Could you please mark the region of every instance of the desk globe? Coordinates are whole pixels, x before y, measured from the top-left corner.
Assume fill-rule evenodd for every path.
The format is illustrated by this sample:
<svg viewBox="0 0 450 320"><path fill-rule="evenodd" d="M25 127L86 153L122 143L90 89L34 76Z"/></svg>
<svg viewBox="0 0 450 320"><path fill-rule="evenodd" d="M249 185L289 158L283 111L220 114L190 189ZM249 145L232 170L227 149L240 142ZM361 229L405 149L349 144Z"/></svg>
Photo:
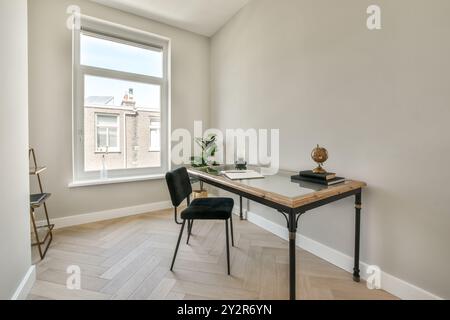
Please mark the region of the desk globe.
<svg viewBox="0 0 450 320"><path fill-rule="evenodd" d="M318 167L312 171L316 174L325 174L328 172L323 168L323 164L328 160L328 151L324 148L323 148L318 145L317 146L312 152L311 156L314 161L318 164Z"/></svg>

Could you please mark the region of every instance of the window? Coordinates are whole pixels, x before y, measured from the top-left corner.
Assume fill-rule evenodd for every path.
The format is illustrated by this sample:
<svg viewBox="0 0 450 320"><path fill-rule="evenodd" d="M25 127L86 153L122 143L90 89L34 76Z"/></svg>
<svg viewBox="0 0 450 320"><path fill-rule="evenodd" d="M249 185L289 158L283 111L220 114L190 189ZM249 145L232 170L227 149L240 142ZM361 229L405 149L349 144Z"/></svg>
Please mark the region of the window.
<svg viewBox="0 0 450 320"><path fill-rule="evenodd" d="M74 185L100 179L101 171L105 165L108 169L108 178L128 181L147 177L160 176L170 169L169 156L169 95L170 91L169 72L169 40L144 32L89 18L83 16L80 30L74 30L74 101L73 105L74 125Z"/></svg>
<svg viewBox="0 0 450 320"><path fill-rule="evenodd" d="M150 152L160 152L161 150L161 122L160 118L150 118Z"/></svg>
<svg viewBox="0 0 450 320"><path fill-rule="evenodd" d="M96 152L101 153L120 152L119 126L119 115L103 115L97 114L96 117Z"/></svg>

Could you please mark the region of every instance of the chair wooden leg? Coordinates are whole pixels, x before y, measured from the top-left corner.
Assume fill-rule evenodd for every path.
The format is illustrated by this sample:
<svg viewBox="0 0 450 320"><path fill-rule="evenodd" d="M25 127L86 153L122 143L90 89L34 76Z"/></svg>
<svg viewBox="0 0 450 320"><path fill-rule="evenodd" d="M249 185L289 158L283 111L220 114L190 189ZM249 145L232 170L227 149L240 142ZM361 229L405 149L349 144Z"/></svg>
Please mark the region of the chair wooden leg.
<svg viewBox="0 0 450 320"><path fill-rule="evenodd" d="M44 259L44 255L41 248L41 241L39 238L38 229L36 225L35 218L35 213L34 209L30 209L30 214L33 230L34 232L39 253L40 256L42 260Z"/></svg>
<svg viewBox="0 0 450 320"><path fill-rule="evenodd" d="M189 245L190 238L192 233L192 231L194 220L189 220L188 225L188 234L187 243L185 244Z"/></svg>
<svg viewBox="0 0 450 320"><path fill-rule="evenodd" d="M228 274L229 276L231 275L230 266L230 254L229 237L229 233L228 220L226 220L226 239L227 257Z"/></svg>
<svg viewBox="0 0 450 320"><path fill-rule="evenodd" d="M232 247L235 247L234 234L233 218L233 216L232 218L233 214L231 214L230 219L231 235L232 243Z"/></svg>
<svg viewBox="0 0 450 320"><path fill-rule="evenodd" d="M186 222L186 220L183 220L183 222L181 230L177 244L173 259L172 263L171 268L170 270L173 271L174 266L176 258L179 248L182 238Z"/></svg>

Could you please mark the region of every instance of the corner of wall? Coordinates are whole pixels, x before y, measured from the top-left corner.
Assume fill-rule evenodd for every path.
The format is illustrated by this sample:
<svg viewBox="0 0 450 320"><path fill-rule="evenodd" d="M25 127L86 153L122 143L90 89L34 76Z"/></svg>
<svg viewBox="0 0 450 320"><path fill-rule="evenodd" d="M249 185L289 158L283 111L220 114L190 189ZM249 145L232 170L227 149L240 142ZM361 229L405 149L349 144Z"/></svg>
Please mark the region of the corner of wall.
<svg viewBox="0 0 450 320"><path fill-rule="evenodd" d="M34 284L36 280L36 268L33 264L29 269L20 283L12 297L11 300L26 300L28 296L31 291Z"/></svg>

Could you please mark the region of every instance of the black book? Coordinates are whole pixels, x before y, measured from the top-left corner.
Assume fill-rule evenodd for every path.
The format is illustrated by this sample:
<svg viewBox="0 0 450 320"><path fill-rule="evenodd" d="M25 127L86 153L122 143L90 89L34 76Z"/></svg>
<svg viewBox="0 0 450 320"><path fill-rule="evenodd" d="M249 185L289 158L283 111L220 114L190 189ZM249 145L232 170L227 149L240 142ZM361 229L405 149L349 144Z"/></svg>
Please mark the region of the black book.
<svg viewBox="0 0 450 320"><path fill-rule="evenodd" d="M46 196L46 194L35 194L30 196L30 201L31 205L36 205L40 203Z"/></svg>
<svg viewBox="0 0 450 320"><path fill-rule="evenodd" d="M292 176L294 177L290 177L294 180L308 182L314 183L327 186L331 186L342 183L346 181L346 179L341 177L337 177L333 179L326 181L328 180L324 180L318 179L305 177L299 176Z"/></svg>
<svg viewBox="0 0 450 320"><path fill-rule="evenodd" d="M334 173L315 173L311 170L307 171L301 171L300 174L301 177L310 178L319 180L328 181L336 178L336 174Z"/></svg>

